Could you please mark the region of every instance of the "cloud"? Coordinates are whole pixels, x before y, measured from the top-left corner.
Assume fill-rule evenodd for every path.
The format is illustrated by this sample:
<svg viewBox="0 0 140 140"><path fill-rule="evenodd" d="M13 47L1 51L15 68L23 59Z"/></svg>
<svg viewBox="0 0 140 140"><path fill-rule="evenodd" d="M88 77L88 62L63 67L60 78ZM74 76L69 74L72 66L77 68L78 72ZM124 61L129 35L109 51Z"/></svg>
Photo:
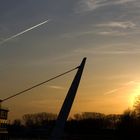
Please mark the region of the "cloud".
<svg viewBox="0 0 140 140"><path fill-rule="evenodd" d="M88 25L88 26L86 29L82 29L82 30L75 32L77 31L73 31L68 33L63 33L63 34L59 36L62 39L70 39L79 37L84 36L98 35L111 36L121 36L135 34L140 33L139 28L134 22L130 21L108 21L110 22L100 23L99 23L95 25ZM90 31L89 29L90 27Z"/></svg>
<svg viewBox="0 0 140 140"><path fill-rule="evenodd" d="M98 24L93 26L98 27L98 30L100 30L96 33L99 35L107 35L116 36L129 35L139 33L138 27L137 26L134 22L130 21L110 21L110 22Z"/></svg>
<svg viewBox="0 0 140 140"><path fill-rule="evenodd" d="M131 44L125 43L117 43L119 44L115 44L109 45L111 44L107 45L107 44L103 46L99 46L98 48L88 48L90 49L86 48L84 48L80 49L82 48L77 49L74 51L75 53L86 54L98 54L105 55L103 54L112 55L122 55L129 54L127 55L132 54L140 54L140 49L138 45Z"/></svg>
<svg viewBox="0 0 140 140"><path fill-rule="evenodd" d="M140 31L136 30L138 31L130 31L132 32L125 30L121 30L121 28L117 30L118 29L103 29L105 28L101 29L97 29L98 28L94 29L88 30L76 32L65 33L59 36L61 39L71 39L80 37L85 36L97 35L112 36L120 36L129 35L133 34L140 33Z"/></svg>
<svg viewBox="0 0 140 140"><path fill-rule="evenodd" d="M75 13L78 13L92 11L98 8L105 6L113 5L117 5L133 2L137 1L135 0L115 0L117 1L113 0L81 0L78 2L78 6L75 11L77 12Z"/></svg>
<svg viewBox="0 0 140 140"><path fill-rule="evenodd" d="M50 85L49 88L57 89L62 90L66 88L60 86Z"/></svg>
<svg viewBox="0 0 140 140"><path fill-rule="evenodd" d="M120 28L125 29L129 28L132 29L136 26L133 22L129 21L123 21L121 22L113 21L111 22L102 24L98 24L97 27L107 27L111 28L109 27L116 28Z"/></svg>
<svg viewBox="0 0 140 140"><path fill-rule="evenodd" d="M79 37L87 35L95 34L95 31L93 30L88 31L90 30L84 30L86 31L78 31L80 32L76 31L78 32L65 33L61 35L60 34L60 38L61 38L64 39L62 38L70 39Z"/></svg>
<svg viewBox="0 0 140 140"><path fill-rule="evenodd" d="M118 92L118 91L123 89L130 85L133 85L137 83L134 81L130 81L126 83L124 83L121 87L108 91L103 94L106 95L112 94Z"/></svg>
<svg viewBox="0 0 140 140"><path fill-rule="evenodd" d="M118 31L101 31L97 33L98 35L111 36L118 36L129 35L127 33Z"/></svg>

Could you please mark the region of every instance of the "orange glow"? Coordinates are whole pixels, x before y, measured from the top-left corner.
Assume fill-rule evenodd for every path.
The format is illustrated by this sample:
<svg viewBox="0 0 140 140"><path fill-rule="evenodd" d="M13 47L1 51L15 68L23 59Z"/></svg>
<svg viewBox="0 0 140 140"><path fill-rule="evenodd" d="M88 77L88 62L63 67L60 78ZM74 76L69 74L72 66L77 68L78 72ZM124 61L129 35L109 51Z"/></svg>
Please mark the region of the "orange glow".
<svg viewBox="0 0 140 140"><path fill-rule="evenodd" d="M130 95L130 99L129 97L130 103L130 107L131 105L132 109L137 96L140 95L140 83L136 83L134 86L134 87L131 94Z"/></svg>

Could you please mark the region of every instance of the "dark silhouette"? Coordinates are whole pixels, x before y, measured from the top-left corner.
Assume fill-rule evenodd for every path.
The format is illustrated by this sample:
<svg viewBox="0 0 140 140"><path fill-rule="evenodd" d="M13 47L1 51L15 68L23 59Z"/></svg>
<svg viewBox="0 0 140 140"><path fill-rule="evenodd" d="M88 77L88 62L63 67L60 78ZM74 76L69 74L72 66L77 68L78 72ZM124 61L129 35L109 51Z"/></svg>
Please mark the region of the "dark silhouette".
<svg viewBox="0 0 140 140"><path fill-rule="evenodd" d="M8 140L8 137L7 124L8 110L8 109L1 106L2 99L1 101L0 99L0 140L4 140L2 139Z"/></svg>
<svg viewBox="0 0 140 140"><path fill-rule="evenodd" d="M61 108L57 118L55 124L54 128L49 139L52 140L57 140L61 138L62 138L63 133L65 125L66 122L70 112L73 102L75 98L76 93L79 85L84 68L86 60L86 56L82 61L80 65L72 69L61 74L50 79L35 85L31 87L19 92L8 97L2 100L0 100L0 103L4 102L17 96L22 94L35 88L51 81L62 76L75 70L78 69L76 74L67 94L67 95ZM41 124L42 119L42 117L40 121L40 116L35 117L35 120L33 120L32 115L27 115L22 118L26 119L26 126L33 126L34 124L34 122Z"/></svg>
<svg viewBox="0 0 140 140"><path fill-rule="evenodd" d="M136 114L134 110L127 109L123 114L117 114L119 115L114 114L106 115L101 113L93 112L85 112L80 114L76 114L67 121L66 124L63 138L62 139L67 140L76 139L74 140L97 139L106 140L106 139L110 140L125 139L132 139L132 140L140 136L139 132L140 128L140 117ZM17 119L12 122L9 126L9 133L10 137L17 138L32 138L37 139L39 138L46 139L50 136L52 129L54 126L57 114L48 113L42 112L44 113L29 114L25 114L22 119L22 120Z"/></svg>
<svg viewBox="0 0 140 140"><path fill-rule="evenodd" d="M138 117L139 116L140 118L140 95L138 95L135 99L134 106L133 104L134 110Z"/></svg>
<svg viewBox="0 0 140 140"><path fill-rule="evenodd" d="M73 103L77 92L78 88L82 75L86 61L86 57L85 59L84 57L81 63L78 67L77 73L76 74L73 80L68 92L66 96L63 104L58 115L55 126L49 139L50 140L57 140L62 138L60 137L62 137L65 125L66 122L68 117Z"/></svg>

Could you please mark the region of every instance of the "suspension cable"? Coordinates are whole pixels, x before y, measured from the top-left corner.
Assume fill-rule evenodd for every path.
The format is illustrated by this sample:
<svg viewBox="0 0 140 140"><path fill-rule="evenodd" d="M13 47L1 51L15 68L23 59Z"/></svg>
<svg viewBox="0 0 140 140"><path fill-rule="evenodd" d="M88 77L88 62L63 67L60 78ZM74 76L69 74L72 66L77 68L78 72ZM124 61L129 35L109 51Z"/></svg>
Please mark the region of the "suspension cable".
<svg viewBox="0 0 140 140"><path fill-rule="evenodd" d="M79 68L79 67L80 66L76 67L70 70L56 76L47 80L33 86L24 90L12 95L13 96L10 96L0 101L2 102L6 101L17 96L22 94L30 90L32 90L32 89L42 85L49 82L62 76L67 74L68 73L69 73Z"/></svg>

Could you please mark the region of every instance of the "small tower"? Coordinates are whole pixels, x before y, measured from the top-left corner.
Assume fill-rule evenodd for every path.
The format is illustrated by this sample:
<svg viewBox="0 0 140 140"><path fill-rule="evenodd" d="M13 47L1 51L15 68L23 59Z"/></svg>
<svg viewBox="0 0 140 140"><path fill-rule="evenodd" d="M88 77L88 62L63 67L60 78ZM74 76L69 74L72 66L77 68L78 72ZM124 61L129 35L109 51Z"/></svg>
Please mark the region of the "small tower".
<svg viewBox="0 0 140 140"><path fill-rule="evenodd" d="M2 104L2 100L0 100L0 140L8 140L8 136L7 125L8 111L8 109L3 107L2 108L1 102Z"/></svg>

